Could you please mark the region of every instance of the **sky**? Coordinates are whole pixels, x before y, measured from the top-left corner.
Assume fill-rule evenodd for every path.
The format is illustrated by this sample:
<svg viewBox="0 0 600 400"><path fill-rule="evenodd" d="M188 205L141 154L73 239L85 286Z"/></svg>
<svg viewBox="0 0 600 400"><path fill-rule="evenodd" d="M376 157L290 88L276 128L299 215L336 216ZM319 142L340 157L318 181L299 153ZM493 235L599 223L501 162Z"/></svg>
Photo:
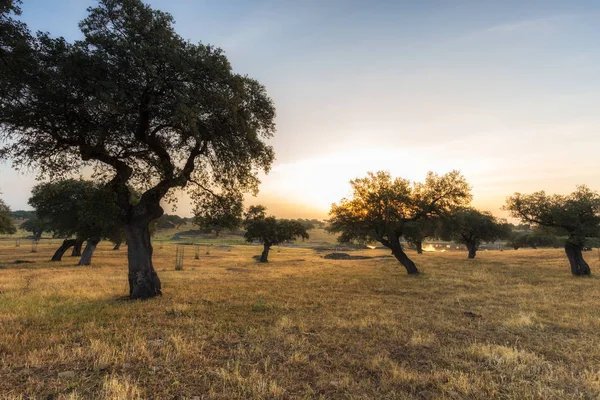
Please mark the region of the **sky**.
<svg viewBox="0 0 600 400"><path fill-rule="evenodd" d="M569 193L580 183L600 191L600 46L600 1L431 1L275 0L271 1L203 0L150 0L150 5L174 15L177 33L191 41L209 43L225 50L235 72L246 74L264 84L277 109L277 132L271 142L277 158L269 175L261 175L260 195L247 198L247 204L263 204L277 217L326 218L331 204L350 194L349 180L366 175L367 171L385 170L404 178L421 181L429 170L442 174L458 168L473 187L473 205L500 215L506 197L513 193L543 190L553 193ZM23 20L34 30L42 30L72 40L80 36L76 23L86 16L85 8L96 3L88 0L23 0ZM6 164L0 165L0 195L12 209L25 209L36 174L18 174ZM186 199L181 200L177 211L185 216L191 209Z"/></svg>

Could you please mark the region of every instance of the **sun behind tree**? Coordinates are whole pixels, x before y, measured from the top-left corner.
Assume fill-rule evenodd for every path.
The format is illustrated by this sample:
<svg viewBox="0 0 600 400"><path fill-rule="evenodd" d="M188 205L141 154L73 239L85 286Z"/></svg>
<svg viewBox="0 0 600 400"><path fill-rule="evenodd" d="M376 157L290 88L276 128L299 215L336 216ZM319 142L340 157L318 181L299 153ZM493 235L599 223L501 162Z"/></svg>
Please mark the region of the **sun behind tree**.
<svg viewBox="0 0 600 400"><path fill-rule="evenodd" d="M328 230L335 233L342 233L338 239L341 243L354 241L364 243L376 241L391 249L392 253L405 268L409 274L418 274L419 272L415 264L404 252L400 241L408 225L416 221L449 213L453 209L467 204L471 201L470 187L463 176L456 170L441 176L429 171L424 183L412 182L402 178L392 178L389 172L380 171L375 173L369 172L367 177L353 180L349 183L352 187L352 197L342 199L339 204L332 205Z"/></svg>

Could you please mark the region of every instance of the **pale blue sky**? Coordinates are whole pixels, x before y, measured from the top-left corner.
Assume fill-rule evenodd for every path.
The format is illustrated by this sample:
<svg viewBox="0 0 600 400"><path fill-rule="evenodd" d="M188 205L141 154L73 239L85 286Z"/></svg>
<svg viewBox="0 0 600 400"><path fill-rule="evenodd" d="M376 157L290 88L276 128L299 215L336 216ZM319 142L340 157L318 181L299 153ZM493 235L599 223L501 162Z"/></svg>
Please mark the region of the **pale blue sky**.
<svg viewBox="0 0 600 400"><path fill-rule="evenodd" d="M506 196L516 191L547 190L553 192L569 192L582 183L600 190L600 114L597 109L600 102L600 2L554 1L253 1L153 0L151 5L174 14L177 30L183 37L224 48L235 70L250 75L264 84L276 104L278 133L272 141L278 157L272 173L263 179L259 200L278 216L325 216L331 202L338 200L348 192L348 180L378 168L412 179L421 179L429 169L440 173L459 168L473 185L474 204L497 213ZM23 19L33 28L74 39L79 35L77 24L93 1L59 0L23 0ZM13 209L25 207L34 176L18 176L2 165L0 179L1 195Z"/></svg>

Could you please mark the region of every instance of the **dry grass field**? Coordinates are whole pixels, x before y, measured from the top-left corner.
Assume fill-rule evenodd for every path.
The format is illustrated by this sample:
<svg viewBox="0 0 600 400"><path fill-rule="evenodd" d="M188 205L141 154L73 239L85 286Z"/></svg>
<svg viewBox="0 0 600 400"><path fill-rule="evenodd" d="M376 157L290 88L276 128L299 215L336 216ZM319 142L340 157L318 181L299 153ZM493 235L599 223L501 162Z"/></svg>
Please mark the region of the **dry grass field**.
<svg viewBox="0 0 600 400"><path fill-rule="evenodd" d="M126 301L126 250L112 251L109 244L100 245L92 267L78 267L70 256L59 263L46 263L57 244L40 244L36 254L26 245L16 248L12 242L0 245L0 399L461 399L600 399L600 280L596 274L589 278L572 278L562 250L481 251L476 260L466 260L466 252L411 254L424 274L408 277L394 259L386 257L352 261L328 260L309 248L283 248L272 251L270 264L260 265L250 258L261 250L252 246L235 246L231 251L217 246L194 261L193 247L186 247L184 271L175 271L175 245L155 245L155 263L163 282L164 296L147 301ZM600 273L596 252L586 254L594 273ZM378 249L358 254L388 255ZM34 263L13 264L18 259Z"/></svg>

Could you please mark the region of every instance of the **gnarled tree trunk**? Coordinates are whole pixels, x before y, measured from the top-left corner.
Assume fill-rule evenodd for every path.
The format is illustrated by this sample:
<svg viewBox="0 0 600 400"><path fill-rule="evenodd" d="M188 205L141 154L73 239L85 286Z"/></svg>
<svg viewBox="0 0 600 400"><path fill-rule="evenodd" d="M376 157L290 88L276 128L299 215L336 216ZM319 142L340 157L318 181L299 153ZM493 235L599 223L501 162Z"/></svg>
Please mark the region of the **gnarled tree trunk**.
<svg viewBox="0 0 600 400"><path fill-rule="evenodd" d="M398 243L391 246L392 253L397 260L406 268L408 274L418 274L419 272L415 264L404 252L400 243Z"/></svg>
<svg viewBox="0 0 600 400"><path fill-rule="evenodd" d="M82 249L84 240L82 239L76 239L73 248L71 255L73 257L81 257L82 253Z"/></svg>
<svg viewBox="0 0 600 400"><path fill-rule="evenodd" d="M469 242L465 244L468 250L468 258L470 259L474 259L476 255L477 249L478 246L474 243Z"/></svg>
<svg viewBox="0 0 600 400"><path fill-rule="evenodd" d="M422 254L423 252L422 241L416 241L415 243L416 249L418 254Z"/></svg>
<svg viewBox="0 0 600 400"><path fill-rule="evenodd" d="M86 246L79 261L78 265L91 265L92 257L95 250L100 240L101 239L96 237L94 238L88 238Z"/></svg>
<svg viewBox="0 0 600 400"><path fill-rule="evenodd" d="M115 250L120 250L120 247L122 243L122 241L119 241L115 243L113 249L113 250L117 251Z"/></svg>
<svg viewBox="0 0 600 400"><path fill-rule="evenodd" d="M56 251L51 259L51 261L61 261L64 254L69 248L75 245L76 240L74 239L65 239L61 245Z"/></svg>
<svg viewBox="0 0 600 400"><path fill-rule="evenodd" d="M567 242L565 245L565 252L569 260L571 267L572 274L578 276L590 275L591 273L590 267L584 259L582 255L583 246L581 245L572 244Z"/></svg>
<svg viewBox="0 0 600 400"><path fill-rule="evenodd" d="M264 243L264 246L263 251L260 258L260 262L268 262L268 254L272 244L268 243Z"/></svg>
<svg viewBox="0 0 600 400"><path fill-rule="evenodd" d="M161 289L161 283L153 266L152 259L153 250L150 239L149 224L150 221L143 219L140 221L134 221L124 224L124 230L127 243L129 271L128 275L130 290L130 298L135 299L141 299L153 297L162 294Z"/></svg>

